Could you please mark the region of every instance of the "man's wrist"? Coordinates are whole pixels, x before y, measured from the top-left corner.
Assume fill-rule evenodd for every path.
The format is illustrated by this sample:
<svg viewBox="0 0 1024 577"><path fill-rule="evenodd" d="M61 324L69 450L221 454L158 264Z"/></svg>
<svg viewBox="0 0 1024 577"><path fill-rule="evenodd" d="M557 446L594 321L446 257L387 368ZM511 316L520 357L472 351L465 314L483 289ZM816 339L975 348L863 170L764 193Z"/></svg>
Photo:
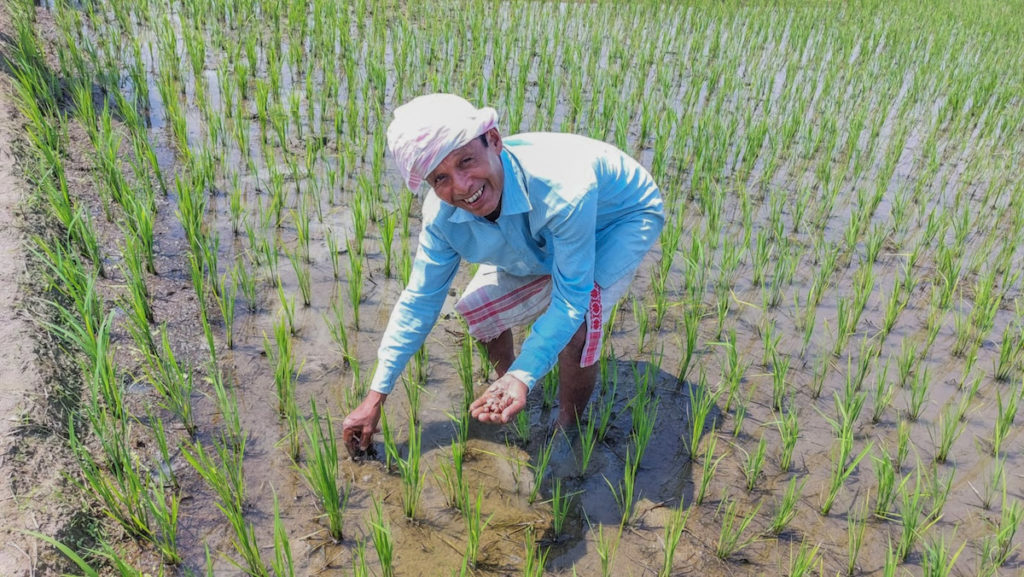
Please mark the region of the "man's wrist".
<svg viewBox="0 0 1024 577"><path fill-rule="evenodd" d="M379 407L383 405L388 395L385 393L377 392L379 391L370 390L364 400L364 403L368 403Z"/></svg>

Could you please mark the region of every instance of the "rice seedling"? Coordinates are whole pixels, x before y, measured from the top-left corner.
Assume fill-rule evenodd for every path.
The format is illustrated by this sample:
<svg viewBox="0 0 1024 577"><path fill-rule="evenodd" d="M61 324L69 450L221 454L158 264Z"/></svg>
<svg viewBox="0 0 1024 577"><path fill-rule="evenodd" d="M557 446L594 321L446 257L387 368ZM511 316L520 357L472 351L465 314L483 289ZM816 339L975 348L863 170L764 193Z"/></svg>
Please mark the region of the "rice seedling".
<svg viewBox="0 0 1024 577"><path fill-rule="evenodd" d="M552 528L555 537L562 535L566 519L572 504L573 494L564 492L562 479L556 478L553 483L550 502L552 510Z"/></svg>
<svg viewBox="0 0 1024 577"><path fill-rule="evenodd" d="M773 385L772 392L772 404L773 410L778 411L782 410L787 391L787 386L786 379L791 359L787 356L782 356L774 354L772 360L773 371L772 376Z"/></svg>
<svg viewBox="0 0 1024 577"><path fill-rule="evenodd" d="M767 444L765 437L762 432L757 447L752 453L748 453L741 448L745 455L745 459L742 465L742 469L744 476L747 490L752 492L755 487L762 470L766 454Z"/></svg>
<svg viewBox="0 0 1024 577"><path fill-rule="evenodd" d="M396 458L396 462L402 481L402 497L403 511L406 517L410 519L415 518L423 488L423 481L424 475L420 469L422 426L416 424L414 419L410 415L409 424L408 453L406 459Z"/></svg>
<svg viewBox="0 0 1024 577"><path fill-rule="evenodd" d="M373 499L374 513L369 523L371 531L372 540L380 562L381 570L381 574L386 577L393 577L394 573L393 562L393 557L394 547L390 525L385 517L380 501L375 498Z"/></svg>
<svg viewBox="0 0 1024 577"><path fill-rule="evenodd" d="M636 492L636 477L639 467L639 456L631 451L627 445L624 462L623 479L616 487L605 477L605 482L609 487L621 513L621 526L625 526L631 523L634 511Z"/></svg>
<svg viewBox="0 0 1024 577"><path fill-rule="evenodd" d="M997 457L1001 450L1003 441L1006 439L1014 420L1018 403L1020 396L1017 392L1011 393L1006 403L1004 404L1002 392L997 388L996 393L998 411L998 415L995 421L993 431L991 442L991 454Z"/></svg>
<svg viewBox="0 0 1024 577"><path fill-rule="evenodd" d="M607 577L611 575L611 568L615 558L620 543L621 533L621 526L617 533L613 535L610 534L606 536L603 523L598 526L595 544L595 549L600 560L602 577Z"/></svg>
<svg viewBox="0 0 1024 577"><path fill-rule="evenodd" d="M711 393L704 378L703 373L698 386L689 385L689 403L687 407L687 414L690 425L688 429L689 439L684 435L683 442L687 449L691 461L695 460L698 444L703 435L706 422L711 410L715 405L719 395L719 391ZM712 429L714 424L712 421Z"/></svg>
<svg viewBox="0 0 1024 577"><path fill-rule="evenodd" d="M714 477L717 467L725 455L722 455L715 459L714 454L717 442L717 436L713 431L705 445L702 462L700 482L695 497L695 504L702 504L705 497L711 481Z"/></svg>
<svg viewBox="0 0 1024 577"><path fill-rule="evenodd" d="M782 445L780 455L780 470L784 472L788 471L792 463L793 452L795 448L799 435L799 421L798 412L794 409L790 409L774 422L780 434Z"/></svg>
<svg viewBox="0 0 1024 577"><path fill-rule="evenodd" d="M673 561L676 548L680 540L691 510L687 509L684 513L682 502L678 507L674 508L670 514L665 526L662 540L663 544L663 559L662 566L658 573L659 577L668 577L673 574Z"/></svg>
<svg viewBox="0 0 1024 577"><path fill-rule="evenodd" d="M872 456L876 480L876 504L873 512L876 517L884 519L888 518L896 499L898 486L896 482L897 472L893 465L892 459L883 451L882 457Z"/></svg>
<svg viewBox="0 0 1024 577"><path fill-rule="evenodd" d="M557 365L546 374L542 380L541 392L542 408L546 410L554 407L558 394L559 382ZM471 392L467 397L471 401L473 396Z"/></svg>
<svg viewBox="0 0 1024 577"><path fill-rule="evenodd" d="M846 575L852 575L856 572L858 558L862 548L866 529L866 524L868 508L868 501L865 497L862 509L855 514L852 510L847 517L847 531L848 543L847 568Z"/></svg>
<svg viewBox="0 0 1024 577"><path fill-rule="evenodd" d="M938 432L937 441L935 431L931 431L934 443L936 442L934 460L938 463L945 463L948 457L952 446L963 431L966 425L956 416L957 405L949 404L939 415L937 426Z"/></svg>
<svg viewBox="0 0 1024 577"><path fill-rule="evenodd" d="M927 522L924 516L925 508L925 498L927 491L923 490L920 470L915 468L915 476L913 486L905 479L899 486L900 500L899 514L902 523L900 536L897 544L896 555L901 561L905 561L913 546L929 527L935 523L937 518Z"/></svg>
<svg viewBox="0 0 1024 577"><path fill-rule="evenodd" d="M898 470L902 469L913 443L910 439L910 423L905 420L900 420L897 425L897 447L895 459L895 464Z"/></svg>
<svg viewBox="0 0 1024 577"><path fill-rule="evenodd" d="M1019 500L1007 500L1004 487L1003 493L1002 508L999 522L994 535L994 546L991 552L991 558L995 565L1003 567L1017 548L1013 541L1016 534L1024 517L1024 509Z"/></svg>
<svg viewBox="0 0 1024 577"><path fill-rule="evenodd" d="M871 450L874 442L870 442L854 457L853 452L853 435L851 430L839 438L836 458L833 462L830 479L827 488L827 492L820 509L820 513L824 516L828 515L836 497L844 485L846 480L854 471L859 463Z"/></svg>
<svg viewBox="0 0 1024 577"><path fill-rule="evenodd" d="M273 492L274 502L273 528L274 542L274 558L271 564L271 568L275 576L282 577L294 577L295 573L291 547L287 531L282 520L276 491Z"/></svg>
<svg viewBox="0 0 1024 577"><path fill-rule="evenodd" d="M536 542L532 525L526 527L524 544L525 548L523 571L523 577L540 577L544 574L544 569L550 549L541 549Z"/></svg>
<svg viewBox="0 0 1024 577"><path fill-rule="evenodd" d="M782 497L778 504L768 525L767 532L774 535L778 535L785 531L796 515L796 505L800 498L804 487L806 483L806 477L802 479L794 476L790 480Z"/></svg>
<svg viewBox="0 0 1024 577"><path fill-rule="evenodd" d="M823 560L817 556L820 546L809 547L805 541L801 541L795 556L793 554L791 545L789 577L801 577L804 575L809 575L816 567L821 574L823 567Z"/></svg>
<svg viewBox="0 0 1024 577"><path fill-rule="evenodd" d="M160 327L162 354L149 356L146 368L148 379L160 395L162 400L162 405L179 419L189 435L194 435L197 427L193 411L192 396L194 389L194 382L191 368L182 366L178 361L170 342L166 327Z"/></svg>
<svg viewBox="0 0 1024 577"><path fill-rule="evenodd" d="M1005 494L1006 481L1005 474L1005 457L997 457L992 458L991 472L985 479L985 483L980 491L969 481L968 484L979 499L983 508L989 510L995 497L1001 494Z"/></svg>
<svg viewBox="0 0 1024 577"><path fill-rule="evenodd" d="M338 459L337 446L330 414L325 415L326 432L317 409L315 401L311 401L312 416L303 425L308 443L306 450L306 461L300 470L305 481L317 498L327 520L329 533L332 539L340 542L343 538L343 513L346 508L349 494L347 489L342 490L338 485Z"/></svg>
<svg viewBox="0 0 1024 577"><path fill-rule="evenodd" d="M720 534L715 549L716 556L723 560L742 549L757 539L756 535L744 538L743 534L752 522L763 505L763 501L759 501L758 505L749 513L745 516L741 515L736 501L727 498L717 507L722 516ZM722 511L723 505L725 509Z"/></svg>
<svg viewBox="0 0 1024 577"><path fill-rule="evenodd" d="M951 550L949 545L946 543L945 536L940 536L939 538L931 540L923 545L922 556L922 574L927 577L946 577L950 575L958 558L966 545L966 541L955 552Z"/></svg>
<svg viewBox="0 0 1024 577"><path fill-rule="evenodd" d="M353 355L348 330L345 325L345 315L343 306L340 298L333 298L330 310L331 316L324 312L323 319L327 327L332 340L338 345L342 356L342 360L345 365L351 366L358 365Z"/></svg>
<svg viewBox="0 0 1024 577"><path fill-rule="evenodd" d="M577 428L579 432L580 456L580 474L585 475L590 463L599 435L595 424L592 405L587 407L587 416L583 422L577 419Z"/></svg>
<svg viewBox="0 0 1024 577"><path fill-rule="evenodd" d="M311 281L311 274L307 263L295 253L288 251L287 256L293 268L302 299L304 307L310 307L312 296Z"/></svg>
<svg viewBox="0 0 1024 577"><path fill-rule="evenodd" d="M346 243L349 260L348 293L349 301L352 311L352 317L353 327L359 331L359 311L362 298L363 282L363 255L358 248L358 244L355 248L349 240Z"/></svg>
<svg viewBox="0 0 1024 577"><path fill-rule="evenodd" d="M693 359L696 346L699 326L701 315L699 306L694 300L694 304L686 307L683 314L685 345L685 350L682 357L679 370L677 374L677 381L680 383L686 382L686 377Z"/></svg>
<svg viewBox="0 0 1024 577"><path fill-rule="evenodd" d="M871 422L875 424L880 423L885 412L891 405L895 392L894 384L887 380L889 362L887 361L883 366L881 371L876 374L876 378L873 401L873 409L871 418Z"/></svg>
<svg viewBox="0 0 1024 577"><path fill-rule="evenodd" d="M911 384L907 410L905 414L907 419L913 422L918 420L928 399L928 393L930 382L928 375L928 368L915 373L914 378Z"/></svg>
<svg viewBox="0 0 1024 577"><path fill-rule="evenodd" d="M489 523L494 514L490 516L485 520L481 521L481 511L483 500L483 488L479 486L475 502L469 501L469 506L465 512L465 517L467 525L467 543L464 558L471 569L476 567L480 546L480 538L483 531Z"/></svg>

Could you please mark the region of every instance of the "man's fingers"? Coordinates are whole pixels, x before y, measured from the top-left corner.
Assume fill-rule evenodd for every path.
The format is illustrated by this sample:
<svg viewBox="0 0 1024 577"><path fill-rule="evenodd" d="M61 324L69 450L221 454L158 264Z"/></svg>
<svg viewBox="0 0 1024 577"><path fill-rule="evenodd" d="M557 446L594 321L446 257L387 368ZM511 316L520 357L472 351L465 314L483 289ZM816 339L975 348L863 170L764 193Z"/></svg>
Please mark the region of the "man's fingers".
<svg viewBox="0 0 1024 577"><path fill-rule="evenodd" d="M365 452L371 445L374 431L372 425L365 425L362 430L362 433L360 437L359 448Z"/></svg>

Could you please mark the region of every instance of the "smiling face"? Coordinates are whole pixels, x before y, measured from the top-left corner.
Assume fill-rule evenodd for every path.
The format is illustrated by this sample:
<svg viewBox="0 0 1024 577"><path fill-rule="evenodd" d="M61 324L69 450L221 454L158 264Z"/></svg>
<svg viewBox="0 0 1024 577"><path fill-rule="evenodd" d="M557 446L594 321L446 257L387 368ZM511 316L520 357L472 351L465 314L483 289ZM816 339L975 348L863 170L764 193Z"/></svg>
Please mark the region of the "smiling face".
<svg viewBox="0 0 1024 577"><path fill-rule="evenodd" d="M425 179L442 201L467 211L477 216L494 220L500 212L504 175L500 153L502 149L502 141L497 129L492 129L467 144L449 153L445 158Z"/></svg>

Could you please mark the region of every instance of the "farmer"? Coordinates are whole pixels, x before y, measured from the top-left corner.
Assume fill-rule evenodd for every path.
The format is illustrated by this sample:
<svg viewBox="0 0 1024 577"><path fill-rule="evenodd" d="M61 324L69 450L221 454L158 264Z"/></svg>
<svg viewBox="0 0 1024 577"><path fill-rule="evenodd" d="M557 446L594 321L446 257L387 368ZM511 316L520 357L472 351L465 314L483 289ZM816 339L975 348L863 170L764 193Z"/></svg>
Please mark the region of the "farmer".
<svg viewBox="0 0 1024 577"><path fill-rule="evenodd" d="M497 113L492 107L477 108L459 96L430 93L397 108L387 133L388 145L407 187L415 193L424 182L434 191L423 199L422 229L410 278L391 314L378 351L378 361L367 398L343 420L343 440L351 455L369 449L384 402L412 354L420 348L437 318L462 258L481 265L455 307L468 323L470 336L483 343L499 378L470 406L471 416L484 423L507 423L526 406L527 396L538 380L559 362L559 411L555 425L566 429L580 417L595 387L603 326L616 302L623 297L641 260L653 244L664 223L661 195L648 172L635 160L609 144L570 134L534 133L502 138L497 128ZM512 328L533 323L517 357L514 352Z"/></svg>

